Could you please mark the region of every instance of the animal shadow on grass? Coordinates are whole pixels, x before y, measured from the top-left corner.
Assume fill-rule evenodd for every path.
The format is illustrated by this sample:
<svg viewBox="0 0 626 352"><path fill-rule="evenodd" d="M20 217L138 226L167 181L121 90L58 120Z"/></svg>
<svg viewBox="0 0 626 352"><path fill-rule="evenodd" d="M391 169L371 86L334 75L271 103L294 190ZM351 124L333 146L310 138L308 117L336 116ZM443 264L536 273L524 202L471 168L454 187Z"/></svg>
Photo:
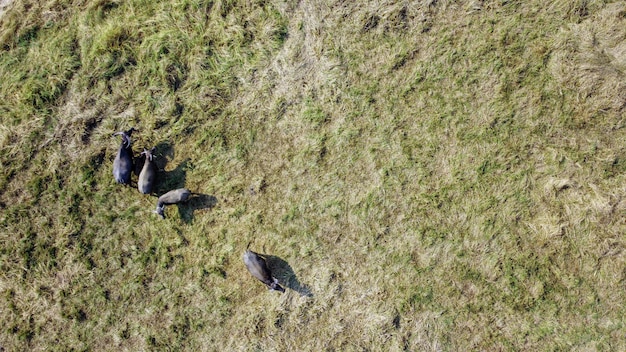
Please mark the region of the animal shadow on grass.
<svg viewBox="0 0 626 352"><path fill-rule="evenodd" d="M179 214L183 220L187 223L191 223L193 220L193 214L195 210L209 209L213 208L217 203L217 198L213 196L204 194L196 193L192 193L188 201L183 203L177 204Z"/></svg>
<svg viewBox="0 0 626 352"><path fill-rule="evenodd" d="M186 159L174 169L170 171L164 171L161 169L158 174L157 179L156 195L160 196L168 192L176 189L185 188L187 167L191 159ZM213 207L217 204L217 199L213 196L195 192L191 190L191 195L187 201L176 204L181 218L187 223L191 223L193 219L194 210L209 209Z"/></svg>
<svg viewBox="0 0 626 352"><path fill-rule="evenodd" d="M157 151L160 158L157 159L157 165L158 173L157 178L156 195L159 196L176 189L185 188L187 170L190 162L189 158L184 160L171 171L164 171L168 161L174 157L174 150L172 145L168 142L163 142L157 145ZM177 204L178 212L183 221L190 224L193 220L193 215L195 210L208 209L213 208L217 203L217 199L213 196L200 193L196 193L192 188L190 198L185 202Z"/></svg>
<svg viewBox="0 0 626 352"><path fill-rule="evenodd" d="M143 155L139 154L139 155L134 156L133 165L134 163L133 170L134 174L138 177L144 165L145 159L145 155Z"/></svg>
<svg viewBox="0 0 626 352"><path fill-rule="evenodd" d="M185 159L177 166L173 170L167 171L164 170L165 166L161 167L161 164L157 164L158 171L157 174L157 183L155 189L156 195L161 195L175 189L181 188L185 188L186 179L186 175L187 169L190 159ZM164 162L166 165L167 161Z"/></svg>
<svg viewBox="0 0 626 352"><path fill-rule="evenodd" d="M175 155L175 150L171 143L167 141L158 143L155 147L156 149L155 156L156 154L155 162L157 170L157 186L156 191L159 195L170 190L183 187L185 182L187 168L189 160L188 158L182 162L173 170L169 171L165 171L168 161L173 159Z"/></svg>
<svg viewBox="0 0 626 352"><path fill-rule="evenodd" d="M308 286L304 285L297 279L296 275L290 265L284 260L279 257L272 255L267 255L263 254L269 269L274 277L278 280L280 284L299 293L302 296L313 297L313 294Z"/></svg>

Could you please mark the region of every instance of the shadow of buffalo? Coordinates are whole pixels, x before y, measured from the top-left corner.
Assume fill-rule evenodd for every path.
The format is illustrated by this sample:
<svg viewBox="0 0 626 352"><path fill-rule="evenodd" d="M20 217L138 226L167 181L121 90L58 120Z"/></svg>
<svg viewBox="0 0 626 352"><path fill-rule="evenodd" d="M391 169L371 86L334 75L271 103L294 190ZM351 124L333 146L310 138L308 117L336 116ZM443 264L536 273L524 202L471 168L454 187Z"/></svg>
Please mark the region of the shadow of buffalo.
<svg viewBox="0 0 626 352"><path fill-rule="evenodd" d="M286 261L279 257L272 255L263 254L262 256L265 258L267 265L274 277L278 280L281 285L297 292L302 296L313 297L313 294L308 286L301 283L298 279L291 266Z"/></svg>
<svg viewBox="0 0 626 352"><path fill-rule="evenodd" d="M194 213L195 211L214 208L217 203L217 198L211 195L193 193L187 202L177 204L178 210L181 217L186 223L190 223L193 221Z"/></svg>

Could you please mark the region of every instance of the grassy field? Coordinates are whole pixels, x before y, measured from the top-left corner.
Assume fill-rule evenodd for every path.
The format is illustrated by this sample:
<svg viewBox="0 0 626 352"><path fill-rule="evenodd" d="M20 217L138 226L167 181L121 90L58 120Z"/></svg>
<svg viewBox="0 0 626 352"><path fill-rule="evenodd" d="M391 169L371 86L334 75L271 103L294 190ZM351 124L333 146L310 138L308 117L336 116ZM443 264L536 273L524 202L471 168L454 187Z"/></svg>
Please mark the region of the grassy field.
<svg viewBox="0 0 626 352"><path fill-rule="evenodd" d="M626 351L626 1L483 1L195 0L14 0L0 19L0 322L0 351L172 350L205 351L554 351ZM132 139L135 153L157 146L158 178L155 194L143 195L135 188L116 184L111 169L121 139L112 133L137 127ZM241 257L247 248L263 254L287 293L270 292L247 272ZM183 186L198 194L186 204L167 207L165 221L153 213L158 195Z"/></svg>

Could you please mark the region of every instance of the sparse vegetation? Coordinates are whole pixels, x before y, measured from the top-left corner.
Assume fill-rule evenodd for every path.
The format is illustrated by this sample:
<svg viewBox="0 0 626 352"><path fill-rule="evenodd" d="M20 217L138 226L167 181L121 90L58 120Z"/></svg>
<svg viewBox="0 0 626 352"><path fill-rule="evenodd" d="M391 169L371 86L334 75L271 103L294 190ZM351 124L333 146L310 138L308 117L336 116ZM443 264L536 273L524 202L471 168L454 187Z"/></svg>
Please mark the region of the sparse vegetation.
<svg viewBox="0 0 626 352"><path fill-rule="evenodd" d="M0 17L0 261L0 350L221 350L270 351L374 350L439 351L476 350L626 350L626 219L626 3L618 1L372 1L364 3L344 1L116 0L15 0ZM119 142L111 133L136 126L132 141L135 153L155 146L158 180L152 197L115 183L111 170ZM263 255L287 293L269 292L247 272L241 258L247 246ZM152 213L158 195L182 186L200 194L189 202L168 208L165 221Z"/></svg>

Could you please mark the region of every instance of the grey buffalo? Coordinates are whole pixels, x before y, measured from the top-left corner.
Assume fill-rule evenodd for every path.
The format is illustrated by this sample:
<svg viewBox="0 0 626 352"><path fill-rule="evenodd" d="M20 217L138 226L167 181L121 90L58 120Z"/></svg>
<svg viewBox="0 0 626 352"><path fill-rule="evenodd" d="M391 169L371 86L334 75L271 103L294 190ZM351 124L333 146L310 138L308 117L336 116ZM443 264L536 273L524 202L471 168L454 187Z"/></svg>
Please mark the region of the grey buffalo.
<svg viewBox="0 0 626 352"><path fill-rule="evenodd" d="M157 203L156 209L154 212L163 218L165 218L164 213L165 206L179 203L187 201L191 193L188 189L180 188L181 189L176 189L168 192L159 197Z"/></svg>
<svg viewBox="0 0 626 352"><path fill-rule="evenodd" d="M129 185L131 180L131 174L133 167L133 154L131 146L131 139L130 139L132 132L136 130L132 128L127 131L118 132L113 134L113 136L122 135L122 140L113 165L113 174L116 181L121 184Z"/></svg>
<svg viewBox="0 0 626 352"><path fill-rule="evenodd" d="M243 256L243 260L249 272L256 278L262 282L271 290L275 290L281 292L285 292L284 288L279 285L277 279L273 277L266 263L265 259L253 251L247 250Z"/></svg>
<svg viewBox="0 0 626 352"><path fill-rule="evenodd" d="M151 193L156 179L156 167L153 161L153 152L155 151L155 147L150 150L143 149L145 150L140 154L145 156L144 164L138 178L138 187L139 191L143 194L147 194Z"/></svg>

